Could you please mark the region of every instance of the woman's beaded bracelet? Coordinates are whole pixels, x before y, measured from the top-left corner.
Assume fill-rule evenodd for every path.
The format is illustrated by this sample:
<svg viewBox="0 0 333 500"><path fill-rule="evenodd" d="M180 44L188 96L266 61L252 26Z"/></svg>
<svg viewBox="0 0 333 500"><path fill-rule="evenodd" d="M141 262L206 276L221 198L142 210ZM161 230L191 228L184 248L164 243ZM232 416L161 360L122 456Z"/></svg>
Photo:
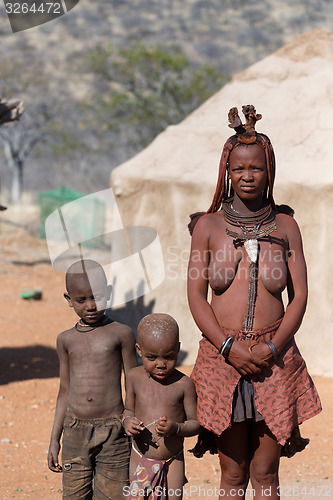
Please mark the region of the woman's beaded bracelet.
<svg viewBox="0 0 333 500"><path fill-rule="evenodd" d="M276 348L276 347L273 342L269 340L268 342L267 340L267 344L271 351L272 355L275 361L278 357L278 352Z"/></svg>
<svg viewBox="0 0 333 500"><path fill-rule="evenodd" d="M227 337L222 344L220 349L220 353L226 360L227 358L234 340L232 337Z"/></svg>

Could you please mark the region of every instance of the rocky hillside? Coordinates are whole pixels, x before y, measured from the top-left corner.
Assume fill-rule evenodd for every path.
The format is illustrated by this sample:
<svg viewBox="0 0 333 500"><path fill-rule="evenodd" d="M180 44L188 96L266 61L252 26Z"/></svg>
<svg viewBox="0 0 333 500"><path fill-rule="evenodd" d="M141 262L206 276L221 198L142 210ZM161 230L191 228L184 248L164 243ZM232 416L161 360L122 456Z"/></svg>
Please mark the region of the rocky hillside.
<svg viewBox="0 0 333 500"><path fill-rule="evenodd" d="M159 43L164 46L176 44L182 47L187 56L192 60L210 62L227 74L236 73L272 52L301 33L316 28L325 28L329 30L333 29L333 3L329 0L261 0L192 0L103 0L80 0L78 6L66 15L42 26L12 35L9 24L4 21L6 17L3 6L0 11L2 19L0 34L1 38L1 57L23 51L27 51L28 57L38 52L50 65L72 59L77 53L96 43L109 43L121 46L134 39L153 44ZM59 67L54 69L61 72L63 68Z"/></svg>

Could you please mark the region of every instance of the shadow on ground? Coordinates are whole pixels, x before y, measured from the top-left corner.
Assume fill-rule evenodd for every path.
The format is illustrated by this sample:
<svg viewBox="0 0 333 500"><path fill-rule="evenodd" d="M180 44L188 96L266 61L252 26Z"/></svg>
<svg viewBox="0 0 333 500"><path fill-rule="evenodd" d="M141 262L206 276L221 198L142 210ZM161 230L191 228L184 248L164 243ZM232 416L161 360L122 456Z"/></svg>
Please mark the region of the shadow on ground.
<svg viewBox="0 0 333 500"><path fill-rule="evenodd" d="M0 386L12 382L33 379L51 378L59 376L59 365L57 353L55 349L41 345L34 345L30 346L13 348L13 347L0 348Z"/></svg>

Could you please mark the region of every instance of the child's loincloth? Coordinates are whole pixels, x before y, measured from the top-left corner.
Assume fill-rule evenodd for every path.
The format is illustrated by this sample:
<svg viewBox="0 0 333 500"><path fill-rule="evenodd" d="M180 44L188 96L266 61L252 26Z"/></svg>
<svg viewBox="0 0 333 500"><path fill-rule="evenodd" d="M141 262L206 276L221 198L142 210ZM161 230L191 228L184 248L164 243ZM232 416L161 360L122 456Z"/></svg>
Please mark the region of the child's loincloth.
<svg viewBox="0 0 333 500"><path fill-rule="evenodd" d="M262 416L265 422L280 444L284 445L297 425L321 412L321 406L318 394L311 378L308 373L305 362L300 353L293 337L285 346L274 363L267 368L259 375L251 378L254 388L256 409ZM233 366L227 363L216 347L210 343L204 336L200 342L197 358L191 377L195 384L198 397L198 420L201 425L219 436L231 423L231 419L234 393L241 376ZM222 327L224 335L232 337L236 340L252 340L260 342L266 342L272 338L280 325L281 319L266 328L250 332L245 332L241 330L233 330Z"/></svg>
<svg viewBox="0 0 333 500"><path fill-rule="evenodd" d="M149 499L150 500L163 500L168 498L167 491L167 478L168 468L171 462L184 451L182 450L172 457L167 460L150 459L145 457L132 445L134 451L140 456L140 460L131 480L129 497L128 495L126 500L135 500L142 496L143 490ZM184 478L184 485L186 481L186 478Z"/></svg>

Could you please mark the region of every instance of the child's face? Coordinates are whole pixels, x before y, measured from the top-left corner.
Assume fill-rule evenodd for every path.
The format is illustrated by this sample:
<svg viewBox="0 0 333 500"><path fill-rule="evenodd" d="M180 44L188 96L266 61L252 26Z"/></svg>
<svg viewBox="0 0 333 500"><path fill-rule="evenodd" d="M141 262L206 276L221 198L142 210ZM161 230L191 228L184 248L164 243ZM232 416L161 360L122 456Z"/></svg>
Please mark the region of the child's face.
<svg viewBox="0 0 333 500"><path fill-rule="evenodd" d="M157 381L162 382L168 378L174 370L176 366L180 345L178 339L171 336L162 336L156 337L150 334L144 337L144 340L140 340L140 344L136 344L138 354L141 356L144 367L148 374Z"/></svg>
<svg viewBox="0 0 333 500"><path fill-rule="evenodd" d="M77 275L71 279L69 294L65 294L65 297L78 316L87 324L92 325L98 323L103 316L107 306L107 302L110 297L111 287L107 286L105 279L101 273L88 279L88 276L83 274L82 276Z"/></svg>
<svg viewBox="0 0 333 500"><path fill-rule="evenodd" d="M264 150L256 144L245 146L239 146L232 150L230 154L228 173L235 193L242 199L247 200L253 200L261 196L267 185L267 173L266 158Z"/></svg>

